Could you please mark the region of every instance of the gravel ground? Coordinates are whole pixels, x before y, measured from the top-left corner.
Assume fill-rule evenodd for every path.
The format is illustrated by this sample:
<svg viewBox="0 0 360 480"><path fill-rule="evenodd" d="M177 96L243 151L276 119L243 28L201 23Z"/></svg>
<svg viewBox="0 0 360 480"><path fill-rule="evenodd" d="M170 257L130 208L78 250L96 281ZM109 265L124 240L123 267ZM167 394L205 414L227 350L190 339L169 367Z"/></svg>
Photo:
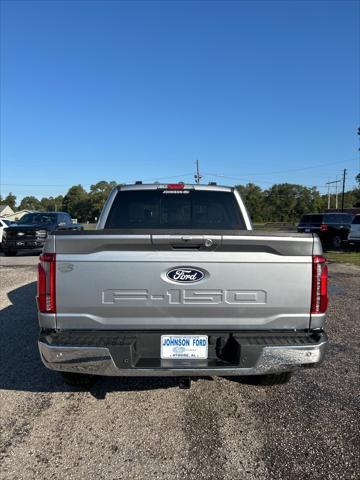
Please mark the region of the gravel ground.
<svg viewBox="0 0 360 480"><path fill-rule="evenodd" d="M65 386L59 374L46 370L41 364L36 346L37 326L35 303L37 257L24 255L13 258L0 257L0 400L1 404L0 479L108 479L247 479L359 479L359 400L357 396L359 384L359 348L358 323L360 316L360 268L347 265L330 265L330 307L327 330L332 342L322 368L301 371L285 386L257 387L222 378L195 380L190 390L180 390L175 379L102 379L88 392Z"/></svg>

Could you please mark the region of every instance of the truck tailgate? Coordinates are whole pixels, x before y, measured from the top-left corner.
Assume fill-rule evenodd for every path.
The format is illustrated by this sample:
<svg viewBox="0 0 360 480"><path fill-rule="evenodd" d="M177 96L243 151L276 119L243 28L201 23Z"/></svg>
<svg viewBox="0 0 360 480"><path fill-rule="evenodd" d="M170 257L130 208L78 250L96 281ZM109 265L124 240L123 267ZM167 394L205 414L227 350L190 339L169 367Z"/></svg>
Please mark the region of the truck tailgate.
<svg viewBox="0 0 360 480"><path fill-rule="evenodd" d="M242 235L206 235L206 240L211 240L211 247L207 249L203 243L204 236L194 236L187 238L186 249L181 241L184 237L173 235L119 235L101 234L100 230L97 234L69 235L54 235L53 247L56 254L57 269L56 274L56 326L60 329L95 329L184 330L205 327L209 329L255 330L278 329L303 330L309 328L311 295L312 259L314 240L312 235L256 234L252 232ZM190 267L204 273L204 278L194 283L177 283L165 275L168 271L180 267Z"/></svg>

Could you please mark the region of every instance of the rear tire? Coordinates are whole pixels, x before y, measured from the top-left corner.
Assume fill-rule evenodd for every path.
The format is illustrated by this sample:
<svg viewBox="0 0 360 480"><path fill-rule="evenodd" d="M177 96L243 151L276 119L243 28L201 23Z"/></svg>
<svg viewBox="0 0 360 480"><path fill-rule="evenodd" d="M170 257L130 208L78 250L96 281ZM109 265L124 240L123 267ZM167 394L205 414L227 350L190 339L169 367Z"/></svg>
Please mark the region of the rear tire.
<svg viewBox="0 0 360 480"><path fill-rule="evenodd" d="M338 249L341 247L342 241L340 236L337 235L333 237L331 241L331 244L333 248Z"/></svg>
<svg viewBox="0 0 360 480"><path fill-rule="evenodd" d="M292 372L282 372L284 373L274 374L260 375L252 377L253 383L257 385L270 386L289 383L288 382L290 381L292 374Z"/></svg>
<svg viewBox="0 0 360 480"><path fill-rule="evenodd" d="M3 250L5 256L15 256L17 255L17 251L15 250Z"/></svg>
<svg viewBox="0 0 360 480"><path fill-rule="evenodd" d="M72 386L84 388L88 388L92 386L95 382L96 381L96 377L94 375L82 374L75 373L71 372L61 372L63 377L64 383L65 383L70 386Z"/></svg>

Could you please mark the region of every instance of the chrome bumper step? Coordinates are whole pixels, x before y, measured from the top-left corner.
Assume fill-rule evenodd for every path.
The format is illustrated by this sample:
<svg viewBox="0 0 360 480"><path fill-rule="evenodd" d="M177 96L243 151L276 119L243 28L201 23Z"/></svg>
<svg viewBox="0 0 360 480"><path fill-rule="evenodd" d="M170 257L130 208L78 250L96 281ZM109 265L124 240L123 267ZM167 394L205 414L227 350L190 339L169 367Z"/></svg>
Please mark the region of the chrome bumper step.
<svg viewBox="0 0 360 480"><path fill-rule="evenodd" d="M300 367L319 364L322 362L328 341L325 333L281 334L264 332L253 334L247 334L235 332L208 332L214 346L209 352L209 360L161 360L157 351L157 337L160 333L145 334L134 332L121 333L117 332L54 332L40 335L39 348L42 360L46 367L58 371L83 373L108 376L196 376L207 375L234 376L267 374L293 370ZM230 361L223 358L218 348L218 338L225 339L230 338L238 343L239 354L237 360L232 356Z"/></svg>

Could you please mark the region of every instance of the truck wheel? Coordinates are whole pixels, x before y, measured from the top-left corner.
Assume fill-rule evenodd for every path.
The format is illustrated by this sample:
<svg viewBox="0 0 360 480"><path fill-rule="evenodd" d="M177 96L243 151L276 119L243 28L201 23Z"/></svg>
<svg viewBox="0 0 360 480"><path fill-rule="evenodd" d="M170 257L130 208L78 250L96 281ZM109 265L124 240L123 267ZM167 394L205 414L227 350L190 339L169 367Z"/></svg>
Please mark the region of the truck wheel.
<svg viewBox="0 0 360 480"><path fill-rule="evenodd" d="M341 247L341 245L342 241L340 236L337 235L333 237L331 243L333 248L337 249Z"/></svg>
<svg viewBox="0 0 360 480"><path fill-rule="evenodd" d="M7 256L15 256L17 255L17 251L15 250L4 250L4 255Z"/></svg>
<svg viewBox="0 0 360 480"><path fill-rule="evenodd" d="M68 384L66 385L74 386L78 387L87 388L91 387L95 382L96 381L95 376L86 374L81 374L70 372L61 372L63 377L64 383Z"/></svg>
<svg viewBox="0 0 360 480"><path fill-rule="evenodd" d="M253 377L254 383L258 385L269 386L283 384L285 384L289 382L291 378L292 374L292 372L282 372L284 373L276 374L272 374L255 376Z"/></svg>

